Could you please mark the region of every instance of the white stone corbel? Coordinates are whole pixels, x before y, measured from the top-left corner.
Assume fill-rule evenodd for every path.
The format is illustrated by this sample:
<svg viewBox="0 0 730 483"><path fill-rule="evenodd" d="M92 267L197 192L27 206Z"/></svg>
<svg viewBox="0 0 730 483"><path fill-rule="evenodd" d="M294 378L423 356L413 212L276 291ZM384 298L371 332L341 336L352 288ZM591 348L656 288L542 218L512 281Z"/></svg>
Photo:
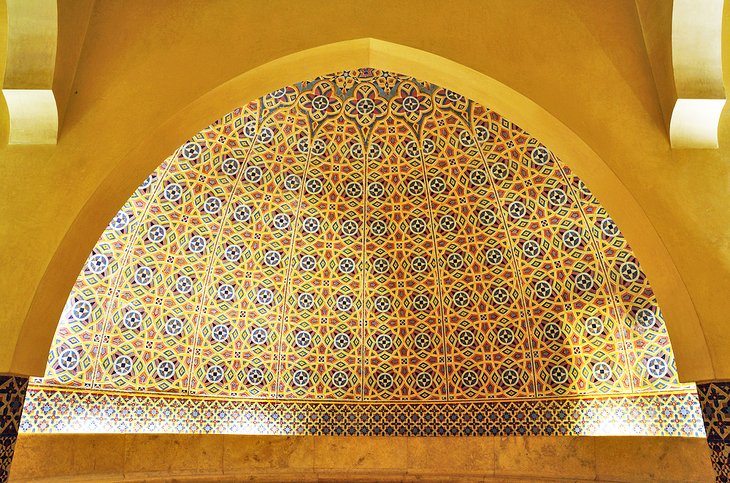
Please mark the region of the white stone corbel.
<svg viewBox="0 0 730 483"><path fill-rule="evenodd" d="M58 111L56 101L52 91L55 67L58 31L58 17L56 0L6 0L7 13L6 66L2 90L8 109L9 118L8 137L9 144L53 144L57 143L58 127Z"/></svg>
<svg viewBox="0 0 730 483"><path fill-rule="evenodd" d="M672 61L676 99L671 115L669 130L672 148L686 148L705 149L718 147L718 127L721 113L726 101L722 70L722 32L723 0L674 0L672 15L672 31L671 35Z"/></svg>

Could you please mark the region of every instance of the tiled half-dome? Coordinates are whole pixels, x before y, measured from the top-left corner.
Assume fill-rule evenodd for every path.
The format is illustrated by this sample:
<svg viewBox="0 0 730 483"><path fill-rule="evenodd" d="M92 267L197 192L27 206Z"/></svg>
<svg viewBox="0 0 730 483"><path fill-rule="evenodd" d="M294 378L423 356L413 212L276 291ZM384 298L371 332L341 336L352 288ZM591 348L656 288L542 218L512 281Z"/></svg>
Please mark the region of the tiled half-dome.
<svg viewBox="0 0 730 483"><path fill-rule="evenodd" d="M669 393L694 396L694 388L678 383L670 342L651 287L619 229L581 180L541 142L494 111L428 82L371 68L334 74L288 86L238 108L188 140L141 185L105 230L78 278L61 318L42 386L211 397L273 400L400 401L481 401Z"/></svg>

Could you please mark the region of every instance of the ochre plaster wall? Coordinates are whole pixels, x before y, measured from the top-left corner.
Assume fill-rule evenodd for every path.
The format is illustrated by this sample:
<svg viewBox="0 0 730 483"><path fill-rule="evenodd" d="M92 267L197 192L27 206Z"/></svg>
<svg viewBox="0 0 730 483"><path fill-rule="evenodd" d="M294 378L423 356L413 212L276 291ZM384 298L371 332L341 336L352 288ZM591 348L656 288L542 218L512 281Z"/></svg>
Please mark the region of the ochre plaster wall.
<svg viewBox="0 0 730 483"><path fill-rule="evenodd" d="M278 78L296 81L283 63L272 78L239 77L264 64L305 49L356 38L375 38L427 51L454 61L509 86L551 114L589 147L582 160L559 153L590 184L591 152L606 164L595 168L614 173L626 189L604 193L592 188L621 225L658 292L684 381L730 378L730 335L725 329L730 298L721 295L730 291L730 210L726 210L730 164L730 119L722 117L719 151L671 151L633 0L604 3L567 0L559 2L505 1L483 2L425 2L415 9L400 2L248 2L210 1L202 9L198 1L181 1L150 6L146 1L117 2L100 0L94 5L57 146L2 146L0 150L0 262L4 268L0 282L4 303L0 323L0 371L40 374L52 331L75 276L99 233L129 194L159 162L186 138L237 103L289 82L269 86ZM225 82L238 78L241 96L224 107ZM57 59L57 70L76 63L74 41ZM468 95L475 77L464 76L462 84L429 78ZM341 57L325 65L348 65L353 59ZM81 24L77 18L59 13L60 21ZM651 247L663 249L662 241L672 258L663 257ZM539 135L543 126L522 125Z"/></svg>
<svg viewBox="0 0 730 483"><path fill-rule="evenodd" d="M9 481L36 481L47 477L65 481L173 480L220 481L477 481L507 478L547 481L668 481L701 482L714 480L707 445L702 438L598 437L324 437L287 437L224 435L117 434L113 435L56 434L52 435L20 434Z"/></svg>

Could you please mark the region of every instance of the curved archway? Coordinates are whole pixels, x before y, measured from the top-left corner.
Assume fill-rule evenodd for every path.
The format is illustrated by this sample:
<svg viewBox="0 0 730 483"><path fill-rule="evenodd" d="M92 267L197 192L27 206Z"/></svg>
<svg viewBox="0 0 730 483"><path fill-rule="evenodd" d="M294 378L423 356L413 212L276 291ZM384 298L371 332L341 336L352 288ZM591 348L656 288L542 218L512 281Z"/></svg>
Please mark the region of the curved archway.
<svg viewBox="0 0 730 483"><path fill-rule="evenodd" d="M478 72L430 53L373 39L360 39L328 45L286 56L245 73L207 93L153 132L123 159L119 160L115 169L89 200L57 251L38 287L17 342L11 370L15 372L37 374L42 371L57 319L73 279L101 229L116 210L156 164L200 126L225 113L240 99L254 98L283 85L324 73L354 68L365 65L432 80L444 87L457 91L502 113L519 124L528 127L561 157L570 160L577 174L586 181L623 228L651 279L668 320L667 325L673 340L678 367L683 380L707 380L712 378L713 370L701 327L684 284L658 235L632 196L600 158L568 128L531 101L508 87Z"/></svg>
<svg viewBox="0 0 730 483"><path fill-rule="evenodd" d="M86 431L102 425L112 432L139 431L198 432L196 403L208 407L227 401L226 416L209 420L201 432L317 433L337 432L421 434L412 432L506 434L525 431L521 423L475 426L456 417L463 402L474 419L484 419L489 412L509 418L511 404L545 417L532 423L531 434L604 434L699 435L702 428L693 387L678 384L673 354L653 291L620 230L579 177L536 138L495 111L431 82L368 67L335 73L285 86L238 107L195 135L147 177L105 229L68 297L43 381L30 389L26 416L20 426L28 431ZM141 397L152 412L176 396L183 413L166 413L151 424L138 409L126 424L115 409ZM395 410L401 422L417 412L444 425L417 427L375 424ZM642 409L681 405L681 431ZM275 401L303 422L293 427L276 421L282 413L260 405ZM318 424L332 416L334 403L361 423ZM633 421L613 410L624 404L646 416ZM252 428L249 414L273 420L265 428Z"/></svg>

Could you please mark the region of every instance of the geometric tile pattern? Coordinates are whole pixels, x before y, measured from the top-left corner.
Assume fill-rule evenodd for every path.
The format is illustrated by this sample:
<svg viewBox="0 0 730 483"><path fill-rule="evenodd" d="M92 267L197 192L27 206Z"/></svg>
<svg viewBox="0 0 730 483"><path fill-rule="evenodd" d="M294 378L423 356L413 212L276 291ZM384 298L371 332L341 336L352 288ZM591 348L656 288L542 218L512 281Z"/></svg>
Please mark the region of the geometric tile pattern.
<svg viewBox="0 0 730 483"><path fill-rule="evenodd" d="M0 482L7 481L13 456L14 448L21 420L21 415L24 405L24 399L28 385L28 379L23 377L0 374Z"/></svg>
<svg viewBox="0 0 730 483"><path fill-rule="evenodd" d="M515 400L515 401L385 403L377 402L270 401L101 392L66 389L29 388L21 431L41 433L178 433L307 435L473 436L546 435L628 435L702 437L704 433L697 399L692 394L678 393L608 397Z"/></svg>
<svg viewBox="0 0 730 483"><path fill-rule="evenodd" d="M701 406L708 443L712 452L711 456L718 482L730 482L730 382L710 382L696 385Z"/></svg>
<svg viewBox="0 0 730 483"><path fill-rule="evenodd" d="M620 230L582 181L540 141L499 114L456 93L410 77L366 68L338 73L288 86L241 106L195 135L160 165L131 196L100 237L75 284L62 315L40 387L239 399L357 402L471 402L681 393L692 399L695 386L679 384L666 328L653 291Z"/></svg>

